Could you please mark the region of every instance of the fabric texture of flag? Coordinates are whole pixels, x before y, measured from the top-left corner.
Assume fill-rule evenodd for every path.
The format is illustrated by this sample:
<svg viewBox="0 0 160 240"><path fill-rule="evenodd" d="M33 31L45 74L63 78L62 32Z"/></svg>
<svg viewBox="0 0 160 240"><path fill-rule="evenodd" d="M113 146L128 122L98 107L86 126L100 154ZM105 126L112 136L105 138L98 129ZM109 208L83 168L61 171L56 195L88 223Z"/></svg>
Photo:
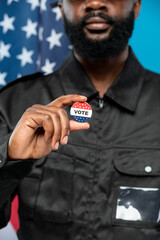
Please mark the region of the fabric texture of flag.
<svg viewBox="0 0 160 240"><path fill-rule="evenodd" d="M68 54L71 48L63 27L60 11L57 6L51 8L50 4L54 3L54 0L6 0L0 2L0 88L9 82L22 76L41 71L45 74L51 73L59 67Z"/></svg>
<svg viewBox="0 0 160 240"><path fill-rule="evenodd" d="M66 57L71 49L68 39L64 32L60 11L57 6L51 8L51 4L54 3L54 0L6 0L4 1L0 1L0 88L12 81L22 76L38 72L43 72L44 74L48 74L54 71L59 67ZM6 228L0 230L0 240L17 240L16 233L18 226L17 207L18 201L16 197L12 204L12 212L10 221Z"/></svg>

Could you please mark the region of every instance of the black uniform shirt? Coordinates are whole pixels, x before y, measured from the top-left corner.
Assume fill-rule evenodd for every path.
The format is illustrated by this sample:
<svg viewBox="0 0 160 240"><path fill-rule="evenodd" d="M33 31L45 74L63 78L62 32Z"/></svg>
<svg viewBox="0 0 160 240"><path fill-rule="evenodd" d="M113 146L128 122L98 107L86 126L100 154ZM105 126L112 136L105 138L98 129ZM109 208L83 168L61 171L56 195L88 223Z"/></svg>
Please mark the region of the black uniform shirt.
<svg viewBox="0 0 160 240"><path fill-rule="evenodd" d="M71 54L59 71L44 77L38 74L23 78L10 84L0 91L0 159L1 163L0 176L0 223L1 227L5 226L10 217L10 202L13 196L18 192L19 200L20 230L18 232L19 239L28 240L101 240L158 240L160 236L160 128L160 76L147 70L142 67L130 49L129 57L123 71L106 93L103 99L100 99L98 93L81 66ZM7 159L7 145L8 139L16 124L25 110L34 104L47 104L63 94L76 94L88 96L88 103L92 106L93 115L90 121L91 126L89 130L74 132L70 134L68 144L51 153L45 158L37 160L26 160L12 161ZM69 116L69 106L66 110Z"/></svg>

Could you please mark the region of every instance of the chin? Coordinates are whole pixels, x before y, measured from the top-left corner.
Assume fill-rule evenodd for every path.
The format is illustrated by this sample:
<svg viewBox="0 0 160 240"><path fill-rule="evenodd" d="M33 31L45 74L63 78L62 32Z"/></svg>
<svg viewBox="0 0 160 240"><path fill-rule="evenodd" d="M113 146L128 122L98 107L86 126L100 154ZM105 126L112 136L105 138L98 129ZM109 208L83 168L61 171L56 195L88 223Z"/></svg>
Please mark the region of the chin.
<svg viewBox="0 0 160 240"><path fill-rule="evenodd" d="M98 32L94 31L90 31L86 29L84 29L85 35L85 36L88 40L96 42L97 41L101 41L109 39L111 30L109 31L108 29L104 31L96 31Z"/></svg>

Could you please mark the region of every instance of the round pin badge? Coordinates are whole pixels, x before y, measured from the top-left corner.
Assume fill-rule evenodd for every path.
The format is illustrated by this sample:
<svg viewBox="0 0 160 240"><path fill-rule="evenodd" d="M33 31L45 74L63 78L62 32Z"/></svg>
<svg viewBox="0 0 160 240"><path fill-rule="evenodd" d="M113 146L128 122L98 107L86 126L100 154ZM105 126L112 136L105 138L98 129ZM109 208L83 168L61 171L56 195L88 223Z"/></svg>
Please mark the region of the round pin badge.
<svg viewBox="0 0 160 240"><path fill-rule="evenodd" d="M92 114L92 109L90 105L86 102L77 102L73 104L70 110L70 114L75 121L80 122L82 123L87 121L91 118Z"/></svg>

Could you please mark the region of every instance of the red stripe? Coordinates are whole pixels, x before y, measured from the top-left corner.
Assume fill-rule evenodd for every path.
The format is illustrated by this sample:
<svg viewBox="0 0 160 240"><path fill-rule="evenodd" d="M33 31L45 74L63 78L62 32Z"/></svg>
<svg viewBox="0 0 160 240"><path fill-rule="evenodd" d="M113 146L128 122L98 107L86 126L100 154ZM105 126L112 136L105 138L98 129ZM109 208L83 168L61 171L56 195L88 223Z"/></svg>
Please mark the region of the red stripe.
<svg viewBox="0 0 160 240"><path fill-rule="evenodd" d="M18 207L19 203L18 200L18 196L15 196L15 197L12 202L11 211L11 216L10 220L13 226L16 231L19 229L19 222L18 211Z"/></svg>

